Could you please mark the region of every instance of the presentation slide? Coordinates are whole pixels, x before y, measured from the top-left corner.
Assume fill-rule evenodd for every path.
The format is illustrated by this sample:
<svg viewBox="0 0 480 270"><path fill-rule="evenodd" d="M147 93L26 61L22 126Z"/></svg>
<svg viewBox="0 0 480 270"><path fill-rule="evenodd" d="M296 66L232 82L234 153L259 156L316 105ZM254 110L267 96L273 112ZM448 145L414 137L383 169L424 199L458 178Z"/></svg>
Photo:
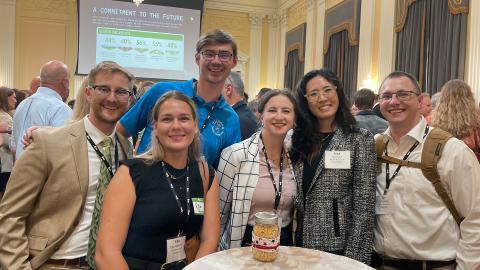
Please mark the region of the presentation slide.
<svg viewBox="0 0 480 270"><path fill-rule="evenodd" d="M87 74L96 63L107 60L114 61L128 69L138 78L177 80L187 80L198 76L198 67L194 62L195 45L200 33L201 9L184 8L185 4L181 4L177 7L158 5L142 4L137 7L133 2L106 0L78 0L79 12L79 22L77 74Z"/></svg>

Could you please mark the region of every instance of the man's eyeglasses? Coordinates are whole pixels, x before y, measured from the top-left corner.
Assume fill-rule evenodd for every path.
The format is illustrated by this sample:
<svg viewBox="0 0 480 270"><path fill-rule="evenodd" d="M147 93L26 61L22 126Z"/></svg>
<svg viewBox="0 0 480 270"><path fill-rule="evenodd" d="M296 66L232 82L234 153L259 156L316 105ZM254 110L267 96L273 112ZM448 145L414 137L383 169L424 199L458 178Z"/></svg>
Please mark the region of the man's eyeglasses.
<svg viewBox="0 0 480 270"><path fill-rule="evenodd" d="M304 95L304 96L309 102L313 102L317 101L320 96L322 95L327 98L332 97L336 92L336 87L334 86L328 86L320 90L314 90Z"/></svg>
<svg viewBox="0 0 480 270"><path fill-rule="evenodd" d="M408 100L414 95L418 96L419 94L413 91L397 91L399 92L391 93L382 93L380 96L380 100L383 101L389 101L393 98L394 94L396 96L398 100L402 101L406 101Z"/></svg>
<svg viewBox="0 0 480 270"><path fill-rule="evenodd" d="M115 97L120 101L124 102L128 101L129 98L132 94L132 92L128 90L124 89L120 89L114 90L114 91L110 88L111 87L99 85L95 85L90 88L94 90L98 93L103 96L108 96L111 94L112 90L114 93Z"/></svg>
<svg viewBox="0 0 480 270"><path fill-rule="evenodd" d="M215 59L216 56L218 56L218 59L223 62L227 62L231 60L233 56L233 55L231 52L227 51L219 51L217 54L216 52L207 50L208 51L201 51L201 54L205 60L211 61Z"/></svg>

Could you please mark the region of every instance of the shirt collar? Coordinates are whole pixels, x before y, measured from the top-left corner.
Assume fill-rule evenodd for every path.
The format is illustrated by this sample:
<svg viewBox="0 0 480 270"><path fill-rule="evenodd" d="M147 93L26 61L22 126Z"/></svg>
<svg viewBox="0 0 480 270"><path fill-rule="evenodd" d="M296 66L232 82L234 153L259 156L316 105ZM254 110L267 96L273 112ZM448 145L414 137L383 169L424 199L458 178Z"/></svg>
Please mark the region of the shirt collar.
<svg viewBox="0 0 480 270"><path fill-rule="evenodd" d="M114 130L110 135L106 135L96 127L93 124L90 120L89 120L88 115L84 117L84 122L85 130L90 136L95 144L97 145L103 140L108 137L110 137L114 143L115 135L115 128Z"/></svg>
<svg viewBox="0 0 480 270"><path fill-rule="evenodd" d="M56 98L62 101L63 101L61 96L57 92L50 88L46 87L39 87L36 93L42 94L44 95L48 95Z"/></svg>
<svg viewBox="0 0 480 270"><path fill-rule="evenodd" d="M423 116L420 116L420 121L416 124L417 125L413 128L405 135L399 140L401 140L407 136L419 142L422 142L424 138L426 126L427 126L427 122ZM390 126L385 132L385 133L388 137L388 138L393 140L390 133Z"/></svg>
<svg viewBox="0 0 480 270"><path fill-rule="evenodd" d="M361 111L360 111L356 114L359 115L375 115L375 113L371 110L363 110Z"/></svg>
<svg viewBox="0 0 480 270"><path fill-rule="evenodd" d="M240 101L233 105L232 108L234 109L238 109L236 108L242 107L247 105L245 101L244 100L240 100Z"/></svg>

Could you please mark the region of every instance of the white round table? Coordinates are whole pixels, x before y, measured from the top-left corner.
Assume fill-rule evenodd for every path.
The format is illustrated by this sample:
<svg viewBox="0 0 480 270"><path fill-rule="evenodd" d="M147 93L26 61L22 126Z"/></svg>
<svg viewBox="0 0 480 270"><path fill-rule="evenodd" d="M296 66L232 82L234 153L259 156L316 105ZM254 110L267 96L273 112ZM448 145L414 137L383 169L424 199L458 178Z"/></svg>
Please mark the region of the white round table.
<svg viewBox="0 0 480 270"><path fill-rule="evenodd" d="M374 269L364 264L349 258L325 252L309 249L294 247L281 246L277 258L274 262L268 263L261 262L254 259L252 254L251 247L236 248L215 253L209 255L201 258L188 265L184 270L223 270L227 269L232 270L240 269L263 270L292 269L296 269L307 270L311 269L332 270L351 270Z"/></svg>

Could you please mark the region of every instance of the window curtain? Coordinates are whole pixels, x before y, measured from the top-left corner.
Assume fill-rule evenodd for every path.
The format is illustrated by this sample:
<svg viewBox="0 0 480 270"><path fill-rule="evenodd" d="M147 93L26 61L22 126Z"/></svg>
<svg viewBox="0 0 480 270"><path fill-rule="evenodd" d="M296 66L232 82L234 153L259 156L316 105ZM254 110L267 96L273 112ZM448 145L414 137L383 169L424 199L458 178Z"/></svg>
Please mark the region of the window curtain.
<svg viewBox="0 0 480 270"><path fill-rule="evenodd" d="M423 60L423 42L424 20L425 0L419 0L409 5L407 16L402 30L397 33L395 70L407 72L413 75L421 82L423 78L422 68Z"/></svg>
<svg viewBox="0 0 480 270"><path fill-rule="evenodd" d="M300 61L299 55L299 51L300 50L296 49L289 52L288 51L286 67L285 65L284 87L292 90L296 89L298 83L301 79L303 77L304 71L304 61Z"/></svg>
<svg viewBox="0 0 480 270"><path fill-rule="evenodd" d="M356 91L357 83L358 52L358 45L350 46L349 41L348 33L347 29L331 35L328 50L324 57L324 66L334 72L341 80L344 86L344 91L346 96L350 101L353 100L353 96Z"/></svg>
<svg viewBox="0 0 480 270"><path fill-rule="evenodd" d="M449 80L454 79L464 79L464 74L466 50L467 22L467 14L468 8L463 8L460 12L456 12L454 8L450 7L450 0L418 0L414 1L408 0L408 10L404 24L396 28L397 33L396 70L406 71L412 74L418 79L423 91L432 94L438 92L443 84Z"/></svg>
<svg viewBox="0 0 480 270"><path fill-rule="evenodd" d="M423 85L425 90L431 94L438 92L443 85L448 81L452 79L463 79L464 75L466 51L467 29L467 13L452 14L449 9L447 0L437 1L439 0L429 0L427 4L426 13L426 21L429 23L425 33L426 39L425 54L426 76Z"/></svg>

